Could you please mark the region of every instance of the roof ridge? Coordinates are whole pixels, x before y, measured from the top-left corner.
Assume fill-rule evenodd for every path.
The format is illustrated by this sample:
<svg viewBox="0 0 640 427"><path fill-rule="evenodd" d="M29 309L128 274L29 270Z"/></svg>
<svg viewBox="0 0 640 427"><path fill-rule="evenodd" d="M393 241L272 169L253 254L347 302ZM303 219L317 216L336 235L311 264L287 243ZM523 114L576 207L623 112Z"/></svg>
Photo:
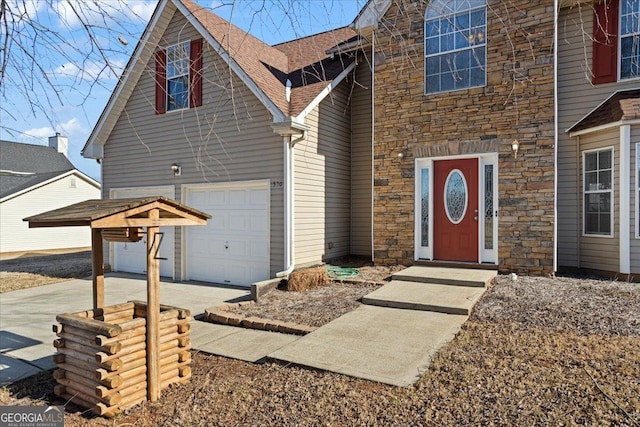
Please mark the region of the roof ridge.
<svg viewBox="0 0 640 427"><path fill-rule="evenodd" d="M271 47L277 48L277 47L282 45L301 41L305 39L319 36L325 34L345 29L349 29L350 28L347 24L347 26L338 27L333 29L327 30L317 33L297 38L291 39L287 41L282 42L271 45Z"/></svg>

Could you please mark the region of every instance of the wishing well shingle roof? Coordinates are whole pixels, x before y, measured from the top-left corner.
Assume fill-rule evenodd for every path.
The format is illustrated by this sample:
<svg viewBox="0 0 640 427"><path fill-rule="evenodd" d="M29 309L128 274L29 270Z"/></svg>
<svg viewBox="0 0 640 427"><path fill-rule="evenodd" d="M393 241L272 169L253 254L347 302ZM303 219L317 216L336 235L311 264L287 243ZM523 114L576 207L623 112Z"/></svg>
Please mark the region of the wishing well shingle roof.
<svg viewBox="0 0 640 427"><path fill-rule="evenodd" d="M353 62L353 58L342 55L329 55L325 51L354 37L356 34L352 29L345 27L271 46L258 39L190 0L181 1L193 15L265 94L285 115L296 116L329 84ZM287 102L285 92L287 78L292 82L291 101Z"/></svg>

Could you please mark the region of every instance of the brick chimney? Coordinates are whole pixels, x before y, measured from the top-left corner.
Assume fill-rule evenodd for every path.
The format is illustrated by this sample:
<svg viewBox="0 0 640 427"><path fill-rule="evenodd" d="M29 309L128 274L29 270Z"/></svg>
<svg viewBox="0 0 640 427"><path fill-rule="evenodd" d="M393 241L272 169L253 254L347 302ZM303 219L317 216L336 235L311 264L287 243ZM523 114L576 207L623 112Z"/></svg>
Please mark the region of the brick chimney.
<svg viewBox="0 0 640 427"><path fill-rule="evenodd" d="M68 151L68 138L61 135L58 131L54 136L48 138L49 146L53 148L58 152L62 154L66 157L68 157L67 153Z"/></svg>

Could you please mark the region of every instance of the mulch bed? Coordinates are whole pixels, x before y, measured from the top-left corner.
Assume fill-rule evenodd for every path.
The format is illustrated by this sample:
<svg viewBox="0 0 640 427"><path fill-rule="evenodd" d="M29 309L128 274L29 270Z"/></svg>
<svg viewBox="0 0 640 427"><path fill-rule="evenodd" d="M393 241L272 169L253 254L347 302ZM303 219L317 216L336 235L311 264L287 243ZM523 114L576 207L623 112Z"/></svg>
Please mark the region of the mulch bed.
<svg viewBox="0 0 640 427"><path fill-rule="evenodd" d="M247 316L253 316L265 319L271 319L311 326L319 327L355 309L361 304L359 300L364 296L381 287L380 283L333 282L329 285L298 292L275 289L263 296L257 303L232 310L233 312Z"/></svg>

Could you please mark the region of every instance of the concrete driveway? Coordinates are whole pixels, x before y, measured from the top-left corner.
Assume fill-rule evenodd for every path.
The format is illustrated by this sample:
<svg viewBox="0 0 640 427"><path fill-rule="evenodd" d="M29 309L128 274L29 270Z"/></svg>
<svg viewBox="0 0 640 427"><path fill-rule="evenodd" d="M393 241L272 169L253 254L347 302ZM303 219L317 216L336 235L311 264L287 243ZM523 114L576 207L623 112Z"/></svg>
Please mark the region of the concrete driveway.
<svg viewBox="0 0 640 427"><path fill-rule="evenodd" d="M0 294L0 386L33 375L39 371L55 368L51 358L54 353L53 341L57 336L51 331L57 314L87 310L92 308L92 288L90 279L80 279ZM249 290L216 285L192 283L176 283L161 281L161 303L191 310L193 317L204 312L205 308L228 302L234 302L251 298ZM105 277L105 304L110 305L133 300L146 300L146 276L112 273Z"/></svg>

